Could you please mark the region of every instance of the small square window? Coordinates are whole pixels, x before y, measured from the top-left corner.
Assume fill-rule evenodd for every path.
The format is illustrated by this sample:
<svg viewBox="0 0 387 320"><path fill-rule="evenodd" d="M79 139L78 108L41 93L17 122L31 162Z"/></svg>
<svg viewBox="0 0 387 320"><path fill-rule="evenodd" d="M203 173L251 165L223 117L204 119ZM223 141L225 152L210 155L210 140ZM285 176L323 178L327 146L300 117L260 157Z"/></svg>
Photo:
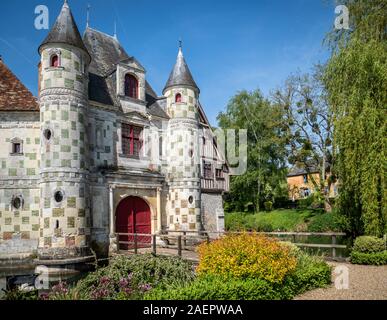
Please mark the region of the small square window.
<svg viewBox="0 0 387 320"><path fill-rule="evenodd" d="M21 144L19 143L14 143L13 146L13 153L21 153Z"/></svg>

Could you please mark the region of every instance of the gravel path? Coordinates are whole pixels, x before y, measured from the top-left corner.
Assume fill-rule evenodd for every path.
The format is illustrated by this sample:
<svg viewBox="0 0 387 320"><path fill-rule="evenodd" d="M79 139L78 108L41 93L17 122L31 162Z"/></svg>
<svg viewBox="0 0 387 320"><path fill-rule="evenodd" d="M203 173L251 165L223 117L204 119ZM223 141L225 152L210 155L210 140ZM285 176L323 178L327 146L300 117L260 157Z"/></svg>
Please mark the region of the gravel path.
<svg viewBox="0 0 387 320"><path fill-rule="evenodd" d="M387 266L376 266L354 265L347 263L328 262L334 268L338 266L344 266L348 268L349 274L349 289L336 289L334 284L336 278L334 270L332 273L332 285L324 289L318 289L310 291L296 297L295 300L387 300Z"/></svg>

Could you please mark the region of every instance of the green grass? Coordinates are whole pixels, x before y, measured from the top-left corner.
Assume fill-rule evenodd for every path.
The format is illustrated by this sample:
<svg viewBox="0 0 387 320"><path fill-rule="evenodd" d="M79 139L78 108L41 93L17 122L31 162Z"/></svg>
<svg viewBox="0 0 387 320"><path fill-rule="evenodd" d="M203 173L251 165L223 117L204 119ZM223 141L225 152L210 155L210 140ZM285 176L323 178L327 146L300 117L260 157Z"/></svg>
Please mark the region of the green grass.
<svg viewBox="0 0 387 320"><path fill-rule="evenodd" d="M252 213L240 213L236 212L232 213L227 213L225 218L226 229L230 231L240 231L244 230L253 231L263 231L267 232L274 231L303 232L309 231L312 232L317 232L340 231L337 222L337 216L333 213L324 213L307 209L278 209L270 212Z"/></svg>

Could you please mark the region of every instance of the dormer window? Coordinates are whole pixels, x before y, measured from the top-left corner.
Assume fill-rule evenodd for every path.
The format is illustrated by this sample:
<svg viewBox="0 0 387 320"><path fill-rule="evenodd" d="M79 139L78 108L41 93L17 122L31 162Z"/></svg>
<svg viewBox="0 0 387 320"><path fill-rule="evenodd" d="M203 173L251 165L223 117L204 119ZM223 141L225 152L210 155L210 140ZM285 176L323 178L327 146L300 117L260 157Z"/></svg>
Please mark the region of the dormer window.
<svg viewBox="0 0 387 320"><path fill-rule="evenodd" d="M132 75L128 74L125 77L125 95L132 98L137 99L138 99L138 82L136 78Z"/></svg>
<svg viewBox="0 0 387 320"><path fill-rule="evenodd" d="M182 101L182 97L180 93L178 93L177 95L176 93L175 99L175 103L181 103Z"/></svg>
<svg viewBox="0 0 387 320"><path fill-rule="evenodd" d="M50 62L50 66L55 68L59 67L59 56L57 54L53 54L55 55L51 56Z"/></svg>

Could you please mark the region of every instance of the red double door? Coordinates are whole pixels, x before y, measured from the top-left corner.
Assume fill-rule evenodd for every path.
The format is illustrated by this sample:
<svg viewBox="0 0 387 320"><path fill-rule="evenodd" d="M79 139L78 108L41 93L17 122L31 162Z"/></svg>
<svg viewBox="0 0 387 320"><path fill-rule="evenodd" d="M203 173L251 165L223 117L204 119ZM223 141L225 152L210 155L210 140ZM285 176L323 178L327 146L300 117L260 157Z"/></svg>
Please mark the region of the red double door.
<svg viewBox="0 0 387 320"><path fill-rule="evenodd" d="M120 202L116 211L116 233L137 234L151 234L151 212L147 203L142 199L138 197L127 197ZM133 249L135 240L134 235L119 235L119 241L125 243L120 243L118 247L122 250ZM151 241L151 236L140 236L137 236L138 247L145 247L150 245Z"/></svg>

